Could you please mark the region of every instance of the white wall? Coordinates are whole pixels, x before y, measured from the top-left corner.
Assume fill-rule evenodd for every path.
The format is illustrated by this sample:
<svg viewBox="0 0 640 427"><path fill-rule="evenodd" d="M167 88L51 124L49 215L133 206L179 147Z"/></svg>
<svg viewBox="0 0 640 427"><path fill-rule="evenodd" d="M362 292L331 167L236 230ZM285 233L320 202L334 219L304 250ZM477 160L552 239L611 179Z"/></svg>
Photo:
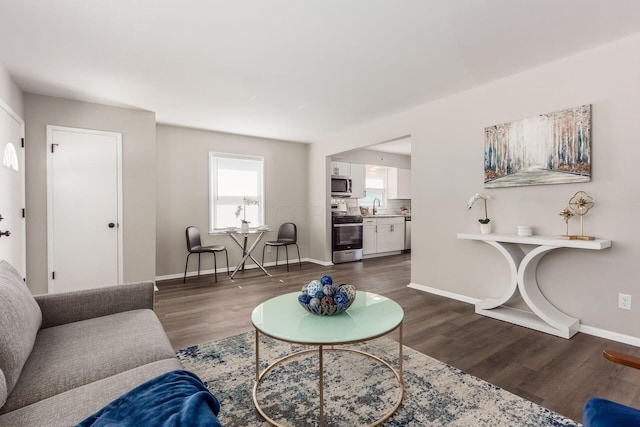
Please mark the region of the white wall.
<svg viewBox="0 0 640 427"><path fill-rule="evenodd" d="M333 160L353 163L392 167L407 169L411 169L411 156L393 153L389 153L366 149L357 149L344 152L332 157Z"/></svg>
<svg viewBox="0 0 640 427"><path fill-rule="evenodd" d="M424 105L410 111L339 132L313 145L310 154L310 194L320 194L326 187L326 156L408 134L412 134L412 170L413 192L412 282L471 298L498 297L505 289L509 272L502 256L488 245L456 239L456 232L478 232L479 211L467 211L466 201L474 192L483 191L483 130L487 126L588 103L593 105L592 139L593 179L592 183L509 188L486 190L494 199L490 202L489 213L495 232L514 233L518 224L533 225L537 234L555 235L564 233L564 223L558 214L577 190L585 190L595 198L596 205L585 219L586 233L613 240L613 248L602 251L560 249L546 256L538 267L538 280L544 295L559 309L580 319L583 325L640 338L640 280L637 273L637 264L640 257L640 228L638 224L640 177L636 169L640 155L640 129L637 124L640 113L640 36L636 36L506 78L466 92ZM321 219L313 221L312 237L325 241L315 246L315 255L329 260L328 228ZM638 301L630 312L617 309L617 292L631 293ZM321 195L310 202L314 208L325 206L327 199ZM574 218L572 232L577 233L578 222Z"/></svg>
<svg viewBox="0 0 640 427"><path fill-rule="evenodd" d="M22 118L24 114L23 96L22 92L12 79L8 72L4 67L2 63L0 63L0 100L6 104L13 112Z"/></svg>
<svg viewBox="0 0 640 427"><path fill-rule="evenodd" d="M304 144L257 138L171 126L157 125L157 173L158 177L157 214L157 277L183 275L186 255L185 228L190 225L198 226L202 234L203 244L222 244L228 248L231 266L235 266L243 256L240 248L226 235L209 236L208 157L210 151L263 156L265 160L265 221L274 231L266 234L263 240L275 240L279 225L284 222L295 222L298 228L298 235L301 257L307 257L309 248L308 201L306 182L308 157L308 145ZM213 258L205 255L202 259L202 270L213 270ZM197 261L191 256L189 272L197 270ZM275 261L275 253L265 255L265 262ZM254 252L260 261L262 254L262 243ZM224 267L225 262L218 257L218 268ZM294 248L289 258L298 258ZM280 251L280 260L284 259L284 251Z"/></svg>
<svg viewBox="0 0 640 427"><path fill-rule="evenodd" d="M24 155L24 150L21 146L21 139L24 135L23 108L22 94L0 62L0 157L8 143L12 143L17 152L19 167L19 173L7 168L0 164L0 214L4 218L0 225L0 231L8 231L12 234L8 237L4 236L0 240L0 258L10 262L22 276L26 277L25 242L25 221L21 215L21 210L24 206L24 191L23 187L25 174Z"/></svg>
<svg viewBox="0 0 640 427"><path fill-rule="evenodd" d="M27 268L28 284L33 293L47 293L47 220L46 165L46 124L118 132L123 133L123 172L124 248L124 282L155 279L156 218L156 190L155 113L146 111L129 109L30 94L25 94L26 149L27 239Z"/></svg>

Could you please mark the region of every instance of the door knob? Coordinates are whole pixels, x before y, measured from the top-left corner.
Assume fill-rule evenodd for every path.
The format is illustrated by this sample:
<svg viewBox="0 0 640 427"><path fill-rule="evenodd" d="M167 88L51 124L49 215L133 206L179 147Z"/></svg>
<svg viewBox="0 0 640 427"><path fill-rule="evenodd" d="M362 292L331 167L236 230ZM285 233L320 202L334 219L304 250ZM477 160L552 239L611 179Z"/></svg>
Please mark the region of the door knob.
<svg viewBox="0 0 640 427"><path fill-rule="evenodd" d="M108 224L109 229L110 228L114 228L115 226L116 225L112 222Z"/></svg>

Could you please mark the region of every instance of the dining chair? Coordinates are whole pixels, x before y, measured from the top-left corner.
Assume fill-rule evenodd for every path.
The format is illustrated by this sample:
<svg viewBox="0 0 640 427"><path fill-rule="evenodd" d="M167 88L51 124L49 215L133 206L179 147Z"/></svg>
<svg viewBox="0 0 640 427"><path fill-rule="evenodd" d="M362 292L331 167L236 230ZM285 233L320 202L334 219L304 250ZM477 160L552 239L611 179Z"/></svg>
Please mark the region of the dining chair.
<svg viewBox="0 0 640 427"><path fill-rule="evenodd" d="M297 228L296 223L288 222L282 224L279 228L277 238L275 241L267 241L264 243L263 250L262 262L264 265L265 250L267 246L276 247L276 268L278 264L279 247L284 246L286 253L287 271L289 271L288 245L295 245L297 249L299 264L301 268L301 262L299 250L297 243Z"/></svg>
<svg viewBox="0 0 640 427"><path fill-rule="evenodd" d="M226 257L227 271L230 275L229 268L228 253L225 246L221 245L202 246L201 241L200 232L198 228L194 226L188 226L185 231L188 254L186 259L185 270L183 281L185 284L189 258L191 254L198 254L198 276L200 276L200 257L202 253L212 253L214 257L214 274L215 282L217 282L217 264L216 253L224 251Z"/></svg>

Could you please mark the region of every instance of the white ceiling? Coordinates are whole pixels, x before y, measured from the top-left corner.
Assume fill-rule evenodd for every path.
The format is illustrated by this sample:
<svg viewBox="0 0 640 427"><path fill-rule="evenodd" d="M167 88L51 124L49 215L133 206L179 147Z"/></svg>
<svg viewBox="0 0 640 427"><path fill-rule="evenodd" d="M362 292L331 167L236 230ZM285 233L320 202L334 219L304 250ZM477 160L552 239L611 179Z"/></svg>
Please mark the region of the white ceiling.
<svg viewBox="0 0 640 427"><path fill-rule="evenodd" d="M0 0L0 60L23 91L154 111L160 123L311 143L337 130L397 112L624 37L640 32L640 0L96 0Z"/></svg>

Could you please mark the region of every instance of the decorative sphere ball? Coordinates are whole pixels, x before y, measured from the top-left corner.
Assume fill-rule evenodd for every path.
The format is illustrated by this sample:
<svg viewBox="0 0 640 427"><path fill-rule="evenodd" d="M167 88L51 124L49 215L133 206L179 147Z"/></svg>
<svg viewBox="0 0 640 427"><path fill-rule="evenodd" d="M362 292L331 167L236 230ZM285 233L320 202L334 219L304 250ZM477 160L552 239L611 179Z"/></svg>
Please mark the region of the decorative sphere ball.
<svg viewBox="0 0 640 427"><path fill-rule="evenodd" d="M354 300L356 296L356 291L354 286L345 284L343 284L339 286L338 291L339 292L345 293L350 301Z"/></svg>
<svg viewBox="0 0 640 427"><path fill-rule="evenodd" d="M321 300L320 304L323 307L329 308L335 304L333 297L329 296L324 296Z"/></svg>
<svg viewBox="0 0 640 427"><path fill-rule="evenodd" d="M332 296L335 294L336 290L335 286L331 285L332 284L328 284L323 286L323 291L324 295L331 296Z"/></svg>
<svg viewBox="0 0 640 427"><path fill-rule="evenodd" d="M300 305L309 312L313 314L322 316L338 314L348 309L352 304L356 297L356 291L354 286L343 284L338 286L333 284L330 276L324 276L319 280L314 280L303 286L301 293L297 298Z"/></svg>
<svg viewBox="0 0 640 427"><path fill-rule="evenodd" d="M323 286L320 281L316 280L314 280L307 284L307 292L310 296L314 297L318 292L322 292L322 288Z"/></svg>
<svg viewBox="0 0 640 427"><path fill-rule="evenodd" d="M304 293L302 293L298 298L299 302L303 303L304 304L309 304L311 298L308 294Z"/></svg>
<svg viewBox="0 0 640 427"><path fill-rule="evenodd" d="M318 298L311 298L308 304L311 309L312 307L312 309L320 307L320 299Z"/></svg>
<svg viewBox="0 0 640 427"><path fill-rule="evenodd" d="M333 284L333 282L332 277L328 275L325 275L321 277L320 282L324 285L329 285Z"/></svg>
<svg viewBox="0 0 640 427"><path fill-rule="evenodd" d="M347 304L349 301L348 295L346 293L342 292L336 292L333 297L335 304L340 305Z"/></svg>

